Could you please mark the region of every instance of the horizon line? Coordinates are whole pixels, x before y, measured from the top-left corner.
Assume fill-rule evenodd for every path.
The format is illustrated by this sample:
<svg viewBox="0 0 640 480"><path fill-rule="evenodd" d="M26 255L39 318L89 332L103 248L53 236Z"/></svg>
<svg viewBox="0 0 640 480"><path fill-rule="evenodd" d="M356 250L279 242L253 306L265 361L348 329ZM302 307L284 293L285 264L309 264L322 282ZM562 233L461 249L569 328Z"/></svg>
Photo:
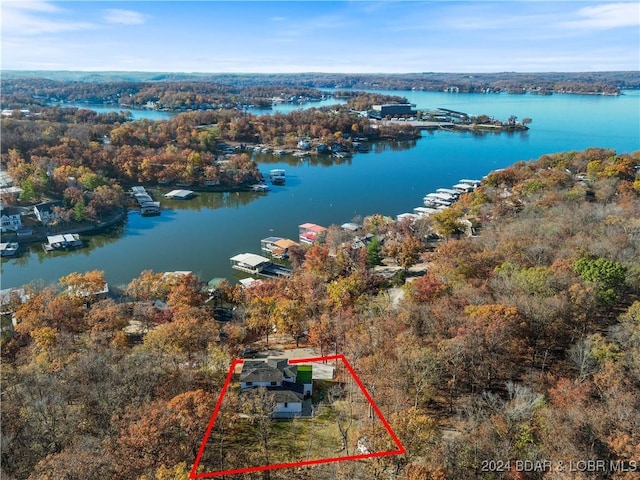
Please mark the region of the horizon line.
<svg viewBox="0 0 640 480"><path fill-rule="evenodd" d="M401 72L339 72L317 71L287 72L247 72L237 71L233 72L197 71L173 71L151 70L84 70L62 69L30 69L0 68L0 72L47 72L51 73L58 72L83 73L134 73L177 74L210 75L297 75L313 74L334 75L415 75L442 74L465 75L473 74L478 75L507 74L556 74L560 73L569 74L592 73L633 73L640 72L640 70L551 70L529 71L508 70L480 72L478 71L467 71L463 72L451 71L423 71Z"/></svg>

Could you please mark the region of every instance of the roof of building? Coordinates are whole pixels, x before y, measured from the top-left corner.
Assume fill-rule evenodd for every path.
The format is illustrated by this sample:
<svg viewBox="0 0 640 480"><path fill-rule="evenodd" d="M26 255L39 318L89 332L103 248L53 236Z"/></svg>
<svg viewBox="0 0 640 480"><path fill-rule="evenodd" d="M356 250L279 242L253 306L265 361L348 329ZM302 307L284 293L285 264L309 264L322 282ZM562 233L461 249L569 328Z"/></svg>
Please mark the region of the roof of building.
<svg viewBox="0 0 640 480"><path fill-rule="evenodd" d="M36 209L40 212L51 212L55 206L56 207L62 206L62 202L60 201L52 201L50 202L45 202L38 204L34 205L34 209Z"/></svg>
<svg viewBox="0 0 640 480"><path fill-rule="evenodd" d="M302 403L304 399L302 394L288 389L268 388L269 391L273 393L274 400L278 403Z"/></svg>
<svg viewBox="0 0 640 480"><path fill-rule="evenodd" d="M268 243L274 243L274 245L277 241L281 240L281 237L269 236L271 237L267 237L261 240L261 242Z"/></svg>
<svg viewBox="0 0 640 480"><path fill-rule="evenodd" d="M306 223L299 225L299 228L316 232L322 232L327 230L327 228L313 223Z"/></svg>
<svg viewBox="0 0 640 480"><path fill-rule="evenodd" d="M194 191L188 190L179 189L177 190L173 190L165 195L165 197L170 198L182 199L186 199L194 195Z"/></svg>
<svg viewBox="0 0 640 480"><path fill-rule="evenodd" d="M342 224L341 227L344 230L352 231L356 231L360 229L362 227L358 224L353 222L349 222Z"/></svg>
<svg viewBox="0 0 640 480"><path fill-rule="evenodd" d="M280 370L262 361L245 361L240 375L240 382L282 382L284 377L283 372Z"/></svg>
<svg viewBox="0 0 640 480"><path fill-rule="evenodd" d="M286 378L296 378L298 366L289 364L287 358L270 358L266 360L245 360L243 364L240 379L243 382L271 382L275 381L282 382ZM290 382L284 382L286 384ZM291 385L295 385L293 382Z"/></svg>
<svg viewBox="0 0 640 480"><path fill-rule="evenodd" d="M288 378L295 378L297 374L297 365L289 365L288 360L286 359L281 359L271 358L267 360L267 364L274 368L276 368L283 372L284 376Z"/></svg>
<svg viewBox="0 0 640 480"><path fill-rule="evenodd" d="M0 215L10 217L8 216L17 215L19 216L21 214L20 210L16 207L10 206L0 205Z"/></svg>
<svg viewBox="0 0 640 480"><path fill-rule="evenodd" d="M285 249L289 248L293 246L297 246L300 244L299 243L287 238L283 238L273 243L275 246Z"/></svg>
<svg viewBox="0 0 640 480"><path fill-rule="evenodd" d="M256 267L264 263L271 262L268 258L255 254L249 253L243 253L231 257L231 261L242 263L251 267Z"/></svg>

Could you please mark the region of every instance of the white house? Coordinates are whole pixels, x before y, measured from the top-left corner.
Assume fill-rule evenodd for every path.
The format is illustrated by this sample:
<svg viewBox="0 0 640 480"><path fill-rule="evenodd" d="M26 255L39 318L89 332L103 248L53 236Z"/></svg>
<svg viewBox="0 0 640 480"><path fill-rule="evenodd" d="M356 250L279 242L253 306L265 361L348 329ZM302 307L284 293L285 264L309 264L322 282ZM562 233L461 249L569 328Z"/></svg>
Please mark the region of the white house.
<svg viewBox="0 0 640 480"><path fill-rule="evenodd" d="M273 393L276 404L273 415L276 418L285 418L297 416L301 416L303 408L303 396L299 393L287 390L275 390Z"/></svg>
<svg viewBox="0 0 640 480"><path fill-rule="evenodd" d="M54 207L61 207L63 204L59 201L55 201L51 202L46 202L38 204L34 206L34 213L37 219L44 225L46 225L52 222L56 219L56 215L54 211Z"/></svg>
<svg viewBox="0 0 640 480"><path fill-rule="evenodd" d="M0 219L1 223L1 230L3 234L9 231L18 231L22 227L22 223L21 216L18 210L14 208L10 207L3 207L1 211L1 215Z"/></svg>

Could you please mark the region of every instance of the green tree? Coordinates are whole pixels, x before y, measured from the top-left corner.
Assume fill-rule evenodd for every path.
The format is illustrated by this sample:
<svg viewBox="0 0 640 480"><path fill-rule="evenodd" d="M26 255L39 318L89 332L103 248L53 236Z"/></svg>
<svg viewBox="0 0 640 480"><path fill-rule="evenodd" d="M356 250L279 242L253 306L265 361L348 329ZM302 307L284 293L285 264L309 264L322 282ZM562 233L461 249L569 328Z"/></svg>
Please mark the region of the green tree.
<svg viewBox="0 0 640 480"><path fill-rule="evenodd" d="M625 284L627 268L618 262L609 260L601 257L597 258L584 257L574 262L573 267L574 271L579 274L582 278L596 285L599 299L605 304L609 305L615 303L620 297L621 290Z"/></svg>
<svg viewBox="0 0 640 480"><path fill-rule="evenodd" d="M86 218L86 207L84 201L84 199L81 199L80 201L75 204L73 208L74 214L74 220L77 222L83 222Z"/></svg>
<svg viewBox="0 0 640 480"><path fill-rule="evenodd" d="M462 213L460 209L456 207L451 207L431 215L436 229L440 234L448 238L455 234L463 233L464 229L464 225L460 220Z"/></svg>
<svg viewBox="0 0 640 480"><path fill-rule="evenodd" d="M381 261L381 246L377 236L374 236L370 242L367 247L367 265L372 266L380 265Z"/></svg>

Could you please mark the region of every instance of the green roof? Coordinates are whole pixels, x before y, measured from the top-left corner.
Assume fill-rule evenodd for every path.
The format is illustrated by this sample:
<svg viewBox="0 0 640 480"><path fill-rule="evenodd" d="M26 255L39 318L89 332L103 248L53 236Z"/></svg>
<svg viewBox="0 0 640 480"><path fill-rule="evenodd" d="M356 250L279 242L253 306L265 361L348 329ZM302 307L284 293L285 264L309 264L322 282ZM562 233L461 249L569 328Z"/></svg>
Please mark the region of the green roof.
<svg viewBox="0 0 640 480"><path fill-rule="evenodd" d="M312 365L298 365L297 372L296 383L307 384L312 383Z"/></svg>

